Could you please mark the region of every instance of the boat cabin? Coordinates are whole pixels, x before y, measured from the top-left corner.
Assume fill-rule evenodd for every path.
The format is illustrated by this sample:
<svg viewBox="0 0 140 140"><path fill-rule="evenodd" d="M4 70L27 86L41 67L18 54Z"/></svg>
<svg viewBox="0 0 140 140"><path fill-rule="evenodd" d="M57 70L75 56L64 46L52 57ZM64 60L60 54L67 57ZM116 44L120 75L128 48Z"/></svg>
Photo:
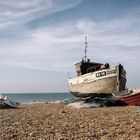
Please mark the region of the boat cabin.
<svg viewBox="0 0 140 140"><path fill-rule="evenodd" d="M75 64L76 68L77 76L79 76L90 72L94 72L99 70L102 68L100 67L104 65L102 63L90 62L90 59L86 60L88 61L83 61L83 60L80 62Z"/></svg>

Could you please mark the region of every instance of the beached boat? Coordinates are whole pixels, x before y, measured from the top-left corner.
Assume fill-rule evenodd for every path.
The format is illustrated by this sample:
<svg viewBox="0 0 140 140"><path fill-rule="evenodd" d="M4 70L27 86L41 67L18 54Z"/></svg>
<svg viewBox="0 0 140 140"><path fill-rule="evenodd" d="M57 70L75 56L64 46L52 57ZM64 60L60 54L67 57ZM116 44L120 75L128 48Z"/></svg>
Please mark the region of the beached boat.
<svg viewBox="0 0 140 140"><path fill-rule="evenodd" d="M1 95L0 96L0 109L5 108L17 108L19 104L20 103L16 102L12 101L9 97Z"/></svg>
<svg viewBox="0 0 140 140"><path fill-rule="evenodd" d="M123 102L128 105L135 105L140 106L140 89L128 89L128 90L121 92L123 93L114 94L115 99Z"/></svg>
<svg viewBox="0 0 140 140"><path fill-rule="evenodd" d="M114 93L118 91L120 92L124 90L125 90L126 82L126 72L122 65L120 64L113 68L110 68L110 65L107 63L105 64L93 62L90 62L90 59L87 59L87 38L85 38L85 55L83 60L82 58L82 61L74 65L76 66L77 77L71 78L69 76L68 81L68 87L70 92L74 95L78 97L107 97L112 96L112 93Z"/></svg>

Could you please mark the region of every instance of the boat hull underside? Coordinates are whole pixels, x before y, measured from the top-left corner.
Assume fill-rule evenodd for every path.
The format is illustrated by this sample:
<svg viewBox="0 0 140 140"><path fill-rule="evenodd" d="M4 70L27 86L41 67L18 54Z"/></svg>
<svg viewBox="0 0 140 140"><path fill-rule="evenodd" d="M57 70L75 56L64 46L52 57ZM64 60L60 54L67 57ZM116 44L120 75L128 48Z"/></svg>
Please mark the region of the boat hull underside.
<svg viewBox="0 0 140 140"><path fill-rule="evenodd" d="M100 79L90 82L78 84L73 85L69 85L69 89L71 93L75 96L80 97L86 97L90 96L95 97L103 97L112 96L112 93L116 91L117 89L117 84L116 86L117 80L117 76L112 76L114 77L109 77Z"/></svg>

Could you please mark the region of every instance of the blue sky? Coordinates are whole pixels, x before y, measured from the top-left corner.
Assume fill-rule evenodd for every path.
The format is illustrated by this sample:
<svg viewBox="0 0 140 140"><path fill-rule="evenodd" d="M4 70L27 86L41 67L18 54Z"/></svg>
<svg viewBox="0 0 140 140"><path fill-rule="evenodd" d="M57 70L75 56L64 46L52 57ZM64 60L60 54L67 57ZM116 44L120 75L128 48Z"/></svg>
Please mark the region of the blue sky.
<svg viewBox="0 0 140 140"><path fill-rule="evenodd" d="M75 70L74 64L80 60L84 54L84 36L88 35L88 56L92 61L105 63L108 62L113 67L119 63L122 63L126 69L127 73L127 87L140 87L140 63L139 65L140 57L140 0L5 0L0 2L0 93L37 92L68 92L67 83L67 72L69 71L71 76L74 76Z"/></svg>

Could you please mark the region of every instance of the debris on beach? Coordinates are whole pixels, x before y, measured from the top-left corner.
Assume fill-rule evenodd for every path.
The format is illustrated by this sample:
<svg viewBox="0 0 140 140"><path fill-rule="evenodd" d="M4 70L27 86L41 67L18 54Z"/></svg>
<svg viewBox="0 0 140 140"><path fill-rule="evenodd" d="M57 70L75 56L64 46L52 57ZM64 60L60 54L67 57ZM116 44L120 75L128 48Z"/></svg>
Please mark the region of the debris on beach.
<svg viewBox="0 0 140 140"><path fill-rule="evenodd" d="M123 102L123 101L112 99L114 98L84 98L80 99L77 99L76 101L69 104L67 105L70 106L71 106L75 108L84 108L99 107L104 107L119 106L125 106L128 105Z"/></svg>
<svg viewBox="0 0 140 140"><path fill-rule="evenodd" d="M132 112L135 113L140 114L140 108L139 108L134 111Z"/></svg>
<svg viewBox="0 0 140 140"><path fill-rule="evenodd" d="M12 101L9 97L1 95L0 96L0 109L13 108L18 108L16 107L20 104L17 102Z"/></svg>

